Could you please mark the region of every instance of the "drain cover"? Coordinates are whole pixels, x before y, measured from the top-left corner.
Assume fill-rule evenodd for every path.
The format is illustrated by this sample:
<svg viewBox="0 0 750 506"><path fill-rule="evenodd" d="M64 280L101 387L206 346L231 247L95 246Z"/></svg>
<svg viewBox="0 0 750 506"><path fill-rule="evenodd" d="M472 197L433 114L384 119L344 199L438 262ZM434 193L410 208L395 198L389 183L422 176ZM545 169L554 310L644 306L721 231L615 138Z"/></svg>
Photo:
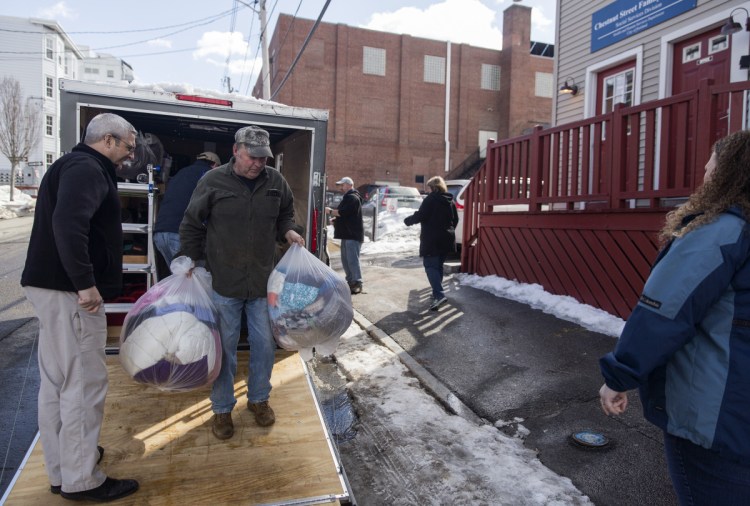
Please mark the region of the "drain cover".
<svg viewBox="0 0 750 506"><path fill-rule="evenodd" d="M609 444L609 439L602 434L590 431L581 431L571 434L571 440L578 445L588 448L601 448Z"/></svg>

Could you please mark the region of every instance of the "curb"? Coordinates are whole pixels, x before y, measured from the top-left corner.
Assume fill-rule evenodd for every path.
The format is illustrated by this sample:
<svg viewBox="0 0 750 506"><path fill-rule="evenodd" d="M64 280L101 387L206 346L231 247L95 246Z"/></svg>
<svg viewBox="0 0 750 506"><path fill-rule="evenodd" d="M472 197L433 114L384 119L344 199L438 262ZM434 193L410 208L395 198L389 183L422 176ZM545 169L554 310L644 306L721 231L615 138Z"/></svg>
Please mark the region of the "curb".
<svg viewBox="0 0 750 506"><path fill-rule="evenodd" d="M354 310L354 321L369 335L397 355L400 360L417 378L424 387L452 413L478 425L486 425L490 423L479 417L458 398L434 376L405 351L402 347L387 334L369 321L358 311Z"/></svg>

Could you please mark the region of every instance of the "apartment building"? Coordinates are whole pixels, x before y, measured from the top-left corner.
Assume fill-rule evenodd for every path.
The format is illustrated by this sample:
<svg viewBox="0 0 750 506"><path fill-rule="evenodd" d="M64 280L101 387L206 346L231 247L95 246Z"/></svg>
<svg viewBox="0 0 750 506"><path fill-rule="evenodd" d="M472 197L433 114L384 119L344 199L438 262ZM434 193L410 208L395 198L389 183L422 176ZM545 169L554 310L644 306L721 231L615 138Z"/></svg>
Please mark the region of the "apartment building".
<svg viewBox="0 0 750 506"><path fill-rule="evenodd" d="M15 185L34 185L39 183L47 167L57 159L60 153L58 120L59 116L59 103L58 80L62 78L79 79L79 63L84 56L56 21L51 20L0 16L0 77L11 76L18 80L25 98L39 109L42 125L39 144L32 150L27 160L20 165L16 179ZM11 162L4 156L0 154L0 184L9 184Z"/></svg>

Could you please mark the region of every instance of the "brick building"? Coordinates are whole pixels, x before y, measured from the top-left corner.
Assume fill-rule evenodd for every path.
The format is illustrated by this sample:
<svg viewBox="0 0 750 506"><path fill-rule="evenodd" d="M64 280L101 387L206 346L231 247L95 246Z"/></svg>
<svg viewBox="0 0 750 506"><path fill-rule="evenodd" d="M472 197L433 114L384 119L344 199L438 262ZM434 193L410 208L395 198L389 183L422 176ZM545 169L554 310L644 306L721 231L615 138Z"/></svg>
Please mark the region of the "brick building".
<svg viewBox="0 0 750 506"><path fill-rule="evenodd" d="M515 4L504 11L502 51L351 27L341 24L320 23L297 65L274 100L289 105L330 110L327 156L328 189L342 176L351 176L357 185L374 182L390 182L422 189L432 175L455 175L458 167L474 165L481 158L488 138L500 139L521 134L539 124L548 125L551 120L553 85L553 47L547 44L532 43L530 39L531 8ZM272 94L277 90L313 25L313 21L280 15L269 45L271 66L270 87ZM260 79L254 90L254 96L262 96ZM451 92L446 94L446 81Z"/></svg>

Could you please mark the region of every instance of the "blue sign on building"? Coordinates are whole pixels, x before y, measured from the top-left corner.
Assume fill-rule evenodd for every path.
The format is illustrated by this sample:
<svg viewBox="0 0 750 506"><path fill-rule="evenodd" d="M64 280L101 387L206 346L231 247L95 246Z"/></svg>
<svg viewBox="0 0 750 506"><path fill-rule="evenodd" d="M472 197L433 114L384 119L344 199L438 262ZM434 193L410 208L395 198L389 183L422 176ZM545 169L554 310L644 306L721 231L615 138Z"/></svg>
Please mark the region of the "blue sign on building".
<svg viewBox="0 0 750 506"><path fill-rule="evenodd" d="M617 0L592 14L591 43L591 49L592 53L686 12L696 7L697 0Z"/></svg>

